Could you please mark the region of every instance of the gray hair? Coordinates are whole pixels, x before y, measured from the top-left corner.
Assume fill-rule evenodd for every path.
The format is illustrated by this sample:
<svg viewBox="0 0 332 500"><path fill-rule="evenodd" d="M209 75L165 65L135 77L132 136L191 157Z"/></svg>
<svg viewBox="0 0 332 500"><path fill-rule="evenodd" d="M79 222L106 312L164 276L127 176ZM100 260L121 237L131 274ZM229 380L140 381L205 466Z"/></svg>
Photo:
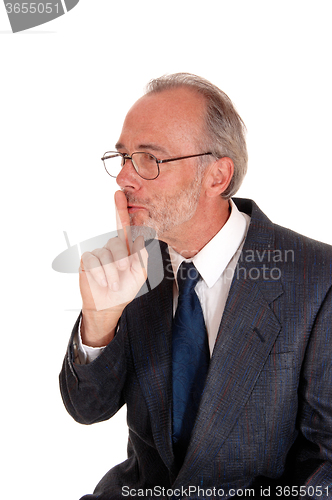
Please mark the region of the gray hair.
<svg viewBox="0 0 332 500"><path fill-rule="evenodd" d="M226 190L222 194L223 198L228 199L236 193L242 183L247 170L248 157L245 138L246 128L241 118L235 109L233 103L225 93L207 80L198 76L188 73L177 73L162 76L149 82L146 88L146 94L156 93L175 88L182 87L188 87L205 97L206 103L205 132L203 142L199 145L213 154L216 158L227 157L232 158L234 165L234 173L230 183Z"/></svg>

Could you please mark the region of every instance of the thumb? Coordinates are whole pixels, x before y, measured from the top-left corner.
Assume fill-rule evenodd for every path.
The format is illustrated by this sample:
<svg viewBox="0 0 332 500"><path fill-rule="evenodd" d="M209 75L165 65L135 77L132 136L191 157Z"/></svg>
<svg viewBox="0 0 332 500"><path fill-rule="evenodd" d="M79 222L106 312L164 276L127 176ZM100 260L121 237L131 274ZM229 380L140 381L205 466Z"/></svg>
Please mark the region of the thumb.
<svg viewBox="0 0 332 500"><path fill-rule="evenodd" d="M133 254L131 267L135 272L139 272L144 274L146 280L147 275L147 271L148 253L145 246L144 237L142 236L138 236L135 241L132 248L132 254Z"/></svg>

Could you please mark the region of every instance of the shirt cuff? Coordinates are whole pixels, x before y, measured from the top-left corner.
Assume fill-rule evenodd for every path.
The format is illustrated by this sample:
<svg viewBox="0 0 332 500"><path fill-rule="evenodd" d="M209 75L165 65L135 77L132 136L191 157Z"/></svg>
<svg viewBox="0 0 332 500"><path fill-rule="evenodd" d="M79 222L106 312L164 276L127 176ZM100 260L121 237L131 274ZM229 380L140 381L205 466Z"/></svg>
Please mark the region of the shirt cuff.
<svg viewBox="0 0 332 500"><path fill-rule="evenodd" d="M93 347L83 344L81 336L81 327L82 317L80 320L78 331L74 339L74 343L76 343L77 355L75 358L75 362L82 365L88 364L95 360L99 356L106 346L100 347Z"/></svg>

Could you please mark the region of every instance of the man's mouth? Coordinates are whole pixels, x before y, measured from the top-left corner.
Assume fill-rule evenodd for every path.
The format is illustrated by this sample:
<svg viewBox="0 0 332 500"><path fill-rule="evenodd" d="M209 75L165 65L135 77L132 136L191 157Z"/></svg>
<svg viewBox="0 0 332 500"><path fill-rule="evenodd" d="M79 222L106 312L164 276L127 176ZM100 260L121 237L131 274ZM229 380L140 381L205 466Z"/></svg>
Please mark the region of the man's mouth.
<svg viewBox="0 0 332 500"><path fill-rule="evenodd" d="M128 212L131 214L136 212L140 210L147 210L144 206L136 205L132 205L128 204Z"/></svg>
<svg viewBox="0 0 332 500"><path fill-rule="evenodd" d="M128 213L130 214L134 214L140 211L144 210L148 211L148 208L142 203L147 203L143 200L140 200L133 196L128 193L125 193L127 200L127 205Z"/></svg>

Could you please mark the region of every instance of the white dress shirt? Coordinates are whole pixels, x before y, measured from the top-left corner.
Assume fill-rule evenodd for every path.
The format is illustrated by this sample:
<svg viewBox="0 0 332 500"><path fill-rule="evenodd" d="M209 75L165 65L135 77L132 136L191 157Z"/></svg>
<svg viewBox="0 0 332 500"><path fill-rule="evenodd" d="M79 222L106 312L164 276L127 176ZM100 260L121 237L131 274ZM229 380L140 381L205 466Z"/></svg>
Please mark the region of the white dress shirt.
<svg viewBox="0 0 332 500"><path fill-rule="evenodd" d="M248 229L251 218L238 210L234 202L230 200L231 213L226 223L214 237L191 259L185 259L173 249L169 247L174 276L176 277L178 269L183 260L192 261L202 278L196 285L195 290L200 301L208 335L210 354L212 354L228 295L238 259L240 255ZM79 360L82 365L91 362L100 354L104 347L95 348L83 345L79 334L77 344ZM173 313L175 313L178 297L177 282L175 278L173 292Z"/></svg>

